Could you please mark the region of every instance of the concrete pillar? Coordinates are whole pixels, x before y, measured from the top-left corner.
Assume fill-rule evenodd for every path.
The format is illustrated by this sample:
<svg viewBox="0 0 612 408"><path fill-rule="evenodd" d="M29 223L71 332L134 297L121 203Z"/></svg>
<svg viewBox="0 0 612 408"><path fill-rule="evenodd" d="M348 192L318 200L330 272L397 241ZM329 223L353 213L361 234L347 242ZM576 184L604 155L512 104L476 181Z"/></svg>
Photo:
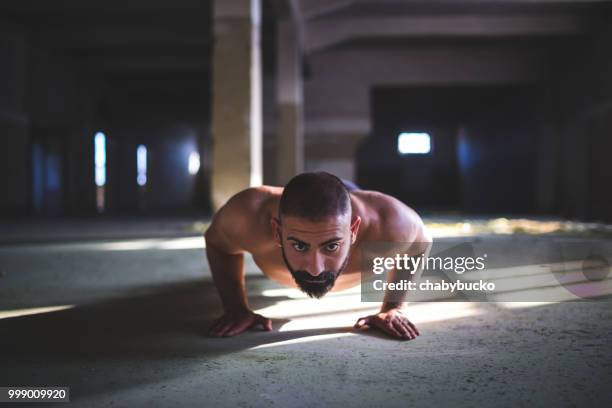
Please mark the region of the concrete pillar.
<svg viewBox="0 0 612 408"><path fill-rule="evenodd" d="M262 184L262 93L260 36L261 10L260 0L214 0L214 32L212 110L212 137L213 141L211 190L214 210L218 209L234 194L246 188Z"/></svg>
<svg viewBox="0 0 612 408"><path fill-rule="evenodd" d="M299 30L296 24L290 20L284 20L278 24L278 44L277 48L278 58L277 64L278 76L277 88L278 108L277 153L277 182L283 186L293 176L304 171L303 91L301 49L301 43Z"/></svg>
<svg viewBox="0 0 612 408"><path fill-rule="evenodd" d="M26 59L26 43L23 29L0 20L0 76L0 211L3 215L24 214L29 212L29 191L30 181L28 175L28 161L29 143L28 139L29 121L25 113Z"/></svg>

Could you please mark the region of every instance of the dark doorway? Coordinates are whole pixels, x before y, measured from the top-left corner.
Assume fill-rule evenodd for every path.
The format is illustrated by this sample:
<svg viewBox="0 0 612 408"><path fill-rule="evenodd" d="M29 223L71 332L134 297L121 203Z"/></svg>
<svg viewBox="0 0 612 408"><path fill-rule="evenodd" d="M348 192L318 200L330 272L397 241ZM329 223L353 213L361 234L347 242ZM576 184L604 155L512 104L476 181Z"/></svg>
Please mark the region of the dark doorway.
<svg viewBox="0 0 612 408"><path fill-rule="evenodd" d="M536 118L538 94L532 86L463 86L409 87L385 86L374 88L371 93L371 105L373 132L359 147L357 159L357 182L364 188L385 192L420 210L529 213L535 211L535 194L538 129ZM424 154L402 154L398 149L398 136L405 132L426 133L430 136L431 150Z"/></svg>

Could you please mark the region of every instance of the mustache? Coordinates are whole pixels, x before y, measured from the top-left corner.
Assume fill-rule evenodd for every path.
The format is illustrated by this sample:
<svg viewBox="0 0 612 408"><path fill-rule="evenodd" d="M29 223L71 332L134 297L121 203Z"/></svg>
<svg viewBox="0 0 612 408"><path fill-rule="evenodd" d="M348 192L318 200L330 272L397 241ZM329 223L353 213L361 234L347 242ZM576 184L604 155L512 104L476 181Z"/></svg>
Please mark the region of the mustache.
<svg viewBox="0 0 612 408"><path fill-rule="evenodd" d="M338 277L345 268L348 262L349 257L347 256L338 271L324 271L315 277L303 270L294 270L291 266L288 261L283 247L281 245L281 253L284 261L295 282L302 291L312 298L320 298L333 288Z"/></svg>
<svg viewBox="0 0 612 408"><path fill-rule="evenodd" d="M313 276L307 272L302 270L297 270L295 271L290 271L295 279L302 281L306 281L314 284L319 283L323 284L335 280L336 274L332 271L325 271L321 273L317 276Z"/></svg>

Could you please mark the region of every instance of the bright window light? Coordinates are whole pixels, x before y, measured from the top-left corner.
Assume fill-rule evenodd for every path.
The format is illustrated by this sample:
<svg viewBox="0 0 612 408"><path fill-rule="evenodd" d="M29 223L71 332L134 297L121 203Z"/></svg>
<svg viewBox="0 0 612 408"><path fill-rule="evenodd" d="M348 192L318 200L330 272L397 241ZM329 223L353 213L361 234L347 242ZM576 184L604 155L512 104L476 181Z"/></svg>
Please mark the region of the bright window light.
<svg viewBox="0 0 612 408"><path fill-rule="evenodd" d="M200 156L198 152L193 152L189 155L188 164L188 170L191 175L194 175L198 173L200 166Z"/></svg>
<svg viewBox="0 0 612 408"><path fill-rule="evenodd" d="M431 152L431 136L427 133L401 133L398 137L398 152L401 154L427 154Z"/></svg>
<svg viewBox="0 0 612 408"><path fill-rule="evenodd" d="M104 133L100 132L95 134L94 141L94 150L95 172L95 182L98 187L104 186L106 182L106 137Z"/></svg>
<svg viewBox="0 0 612 408"><path fill-rule="evenodd" d="M137 148L137 184L140 186L145 186L147 181L147 148L143 145L139 145Z"/></svg>

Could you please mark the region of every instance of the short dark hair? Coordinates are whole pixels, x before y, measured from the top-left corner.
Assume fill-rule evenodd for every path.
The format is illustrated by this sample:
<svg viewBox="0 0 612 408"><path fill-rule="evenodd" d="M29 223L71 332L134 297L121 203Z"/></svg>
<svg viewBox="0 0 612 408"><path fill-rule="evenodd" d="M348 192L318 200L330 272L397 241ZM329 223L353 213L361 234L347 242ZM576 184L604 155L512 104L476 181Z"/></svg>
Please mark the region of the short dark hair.
<svg viewBox="0 0 612 408"><path fill-rule="evenodd" d="M317 222L329 217L350 213L351 209L350 198L349 192L342 181L336 176L326 172L311 172L297 175L290 180L285 187L280 199L279 212L279 218L282 216L291 216L303 218Z"/></svg>

